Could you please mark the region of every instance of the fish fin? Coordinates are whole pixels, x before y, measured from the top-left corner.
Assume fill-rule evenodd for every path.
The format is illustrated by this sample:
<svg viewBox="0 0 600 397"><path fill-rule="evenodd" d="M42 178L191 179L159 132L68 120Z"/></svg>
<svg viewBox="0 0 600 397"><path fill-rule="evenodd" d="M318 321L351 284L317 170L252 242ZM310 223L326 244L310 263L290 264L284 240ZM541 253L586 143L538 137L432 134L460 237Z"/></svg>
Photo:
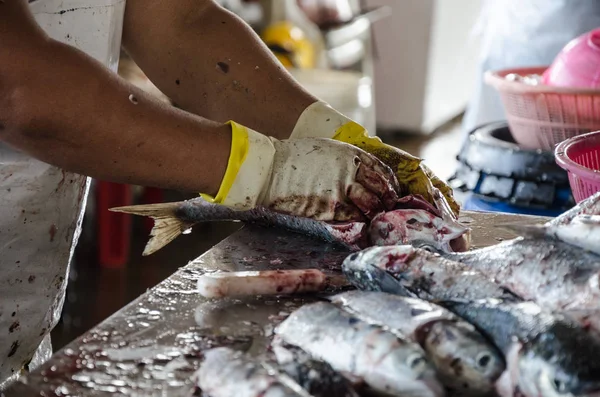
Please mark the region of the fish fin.
<svg viewBox="0 0 600 397"><path fill-rule="evenodd" d="M167 245L175 239L193 226L193 223L183 221L177 218L175 211L179 207L180 203L164 203L158 204L141 205L111 208L110 211L142 216L151 217L155 222L154 226L150 234L150 238L143 252L143 256L151 255Z"/></svg>
<svg viewBox="0 0 600 397"><path fill-rule="evenodd" d="M533 238L544 238L548 237L547 233L548 227L544 225L531 225L511 223L504 224L499 224L495 225L495 227L504 229L508 231L514 232L522 237Z"/></svg>
<svg viewBox="0 0 600 397"><path fill-rule="evenodd" d="M371 264L371 270L370 272L373 278L377 280L377 284L380 291L383 292L407 297L418 298L417 294L412 291L407 287L401 283L401 281L386 271L376 266Z"/></svg>

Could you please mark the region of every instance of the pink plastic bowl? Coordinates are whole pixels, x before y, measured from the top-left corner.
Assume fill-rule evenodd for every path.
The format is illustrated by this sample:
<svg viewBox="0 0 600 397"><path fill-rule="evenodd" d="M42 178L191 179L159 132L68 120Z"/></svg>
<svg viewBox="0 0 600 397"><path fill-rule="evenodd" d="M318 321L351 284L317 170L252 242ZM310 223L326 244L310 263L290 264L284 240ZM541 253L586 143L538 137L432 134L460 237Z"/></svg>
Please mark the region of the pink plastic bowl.
<svg viewBox="0 0 600 397"><path fill-rule="evenodd" d="M542 77L542 82L547 85L554 86L578 88L600 88L600 29L595 29L574 39L566 45L555 59L551 66L545 71Z"/></svg>
<svg viewBox="0 0 600 397"><path fill-rule="evenodd" d="M556 161L559 166L567 171L573 195L577 203L582 201L600 191L600 131L596 131L569 139L561 143L556 147L555 154Z"/></svg>
<svg viewBox="0 0 600 397"><path fill-rule="evenodd" d="M512 135L519 145L527 149L539 149L552 152L557 144L574 136L600 130L600 89L554 87L543 84L533 85L527 84L522 81L507 79L506 76L514 74L519 76L536 75L542 75L547 67L532 67L528 68L516 68L485 72L485 81L499 92L501 98Z"/></svg>

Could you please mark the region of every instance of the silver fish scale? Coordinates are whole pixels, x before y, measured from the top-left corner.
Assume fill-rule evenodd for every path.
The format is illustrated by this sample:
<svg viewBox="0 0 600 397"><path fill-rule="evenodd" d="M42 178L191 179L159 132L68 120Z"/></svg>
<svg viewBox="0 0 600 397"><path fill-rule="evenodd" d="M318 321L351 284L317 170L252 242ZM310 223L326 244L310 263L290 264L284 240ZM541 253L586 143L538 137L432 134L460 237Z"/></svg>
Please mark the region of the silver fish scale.
<svg viewBox="0 0 600 397"><path fill-rule="evenodd" d="M461 263L449 261L437 255L421 250L410 263L410 267L399 275L405 285L415 292L422 291L419 297L432 299L454 299L458 298L470 300L489 298L506 298L510 297L504 289L487 278L482 274ZM424 291L429 297L422 295Z"/></svg>
<svg viewBox="0 0 600 397"><path fill-rule="evenodd" d="M542 239L518 239L462 254L441 253L444 257L464 264L483 273L511 291L525 299L535 300L539 304L552 310L573 309L598 309L598 300L600 296L598 281L600 270L600 257L562 242Z"/></svg>

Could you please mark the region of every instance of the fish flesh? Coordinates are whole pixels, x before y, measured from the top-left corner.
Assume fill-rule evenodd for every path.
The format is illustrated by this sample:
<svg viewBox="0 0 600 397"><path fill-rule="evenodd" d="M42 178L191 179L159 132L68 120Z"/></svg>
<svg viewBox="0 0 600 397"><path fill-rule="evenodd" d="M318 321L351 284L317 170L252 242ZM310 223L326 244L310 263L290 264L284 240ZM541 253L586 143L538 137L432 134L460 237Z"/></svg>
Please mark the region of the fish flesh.
<svg viewBox="0 0 600 397"><path fill-rule="evenodd" d="M270 347L269 359L276 363L278 370L290 377L309 393L313 396L318 397L359 397L359 395L352 385L351 382L338 372L333 369L329 364L323 361L314 359L310 355L298 348L286 344L282 342L272 343Z"/></svg>
<svg viewBox="0 0 600 397"><path fill-rule="evenodd" d="M600 310L600 256L558 240L518 238L491 246L463 253L449 253L439 250L438 254L452 261L463 263L472 270L478 271L523 299L531 300L548 309L556 311L571 310ZM429 250L436 250L432 246Z"/></svg>
<svg viewBox="0 0 600 397"><path fill-rule="evenodd" d="M200 294L206 298L238 297L256 295L275 295L296 294L312 292L319 292L327 289L347 286L348 282L342 274L327 274L318 269L293 269L291 270L255 271L221 272L206 273L198 278L197 287Z"/></svg>
<svg viewBox="0 0 600 397"><path fill-rule="evenodd" d="M206 351L202 365L193 376L197 386L204 395L212 397L311 397L311 395L290 378L270 368L259 361L255 361L246 354L227 347L219 347Z"/></svg>
<svg viewBox="0 0 600 397"><path fill-rule="evenodd" d="M336 370L351 378L364 382L368 388L376 392L398 396L429 397L445 395L444 389L437 379L435 370L419 345L400 338L380 327L365 322L327 302L316 302L297 309L275 328L276 337L285 343L299 348L317 359L327 362Z"/></svg>
<svg viewBox="0 0 600 397"><path fill-rule="evenodd" d="M528 238L547 238L559 240L572 245L594 253L600 255L600 215L590 215L582 214L574 216L569 223L560 224L530 225L511 224L499 225L499 226L519 234L520 236Z"/></svg>
<svg viewBox="0 0 600 397"><path fill-rule="evenodd" d="M380 292L367 292L354 290L328 297L330 301L364 321L380 326L400 336L420 344L436 367L440 378L446 387L463 395L488 395L493 392L495 382L505 370L504 357L492 343L482 336L472 325L441 306L418 299L408 298Z"/></svg>
<svg viewBox="0 0 600 397"><path fill-rule="evenodd" d="M429 300L440 299L481 299L490 297L510 299L516 299L516 296L468 265L446 259L441 256L410 245L396 246L372 247L357 253L352 253L343 261L342 270L350 282L360 290L377 291Z"/></svg>
<svg viewBox="0 0 600 397"><path fill-rule="evenodd" d="M380 213L374 217L368 230L368 235L371 245L383 246L401 244L399 245L407 244L416 240L426 240L437 248L445 251L466 250L466 248L459 245L452 245L453 242L462 242L463 240L459 238L465 234L465 227L455 227L456 223L451 223L435 215L428 211L406 209L408 210L399 210Z"/></svg>
<svg viewBox="0 0 600 397"><path fill-rule="evenodd" d="M505 302L501 300L491 299L473 302L457 301L440 303L474 325L500 348L506 356L507 370L498 383L498 391L501 396L514 396L518 392L527 397L552 396L600 396L600 340L590 335L577 324L560 315L546 311L533 302Z"/></svg>
<svg viewBox="0 0 600 397"><path fill-rule="evenodd" d="M281 228L300 233L331 243L340 245L351 250L358 250L375 244L369 240L369 229L378 230L388 229L393 222L412 222L420 227L416 235L415 228L403 228L399 225L393 225L397 231L392 235L405 242L418 237L428 241L438 249L449 249L453 247L465 247L464 239L471 229L450 218L423 223L422 219L435 219L433 207L418 197L411 196L400 199L398 203L399 208L390 212L397 215L374 219L370 222L327 222L275 212L267 208L259 207L250 210L240 211L226 206L210 203L201 197L181 202L132 206L112 208L111 211L150 217L155 220L150 239L142 255L150 255L168 244L180 235L187 232L198 223L213 221L240 221ZM424 209L409 209L403 208L410 204L417 206L416 202ZM392 238L377 241L395 244ZM402 230L406 231L406 236L399 232Z"/></svg>

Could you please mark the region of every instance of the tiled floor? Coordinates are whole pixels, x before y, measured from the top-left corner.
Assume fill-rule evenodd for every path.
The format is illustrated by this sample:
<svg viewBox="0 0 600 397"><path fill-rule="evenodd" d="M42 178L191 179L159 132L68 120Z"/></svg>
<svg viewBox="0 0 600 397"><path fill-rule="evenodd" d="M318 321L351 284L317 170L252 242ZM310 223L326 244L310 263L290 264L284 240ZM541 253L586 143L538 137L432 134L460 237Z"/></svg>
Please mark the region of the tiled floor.
<svg viewBox="0 0 600 397"><path fill-rule="evenodd" d="M135 219L131 254L129 263L121 269L104 269L99 267L96 259L92 218L87 218L79 245L77 249L62 320L53 333L53 343L56 350L63 346L109 316L148 289L166 278L178 268L185 265L191 260L200 255L239 227L239 224L225 224L221 223L207 224L197 227L191 235L182 236L159 252L149 257L142 257L141 253L148 236L141 226L139 218ZM392 138L383 138L388 142L404 149L411 153L422 157L438 176L445 179L451 175L455 166L455 157L459 150L462 140L459 124L453 124L431 137L399 136ZM176 193L170 193L165 201L177 201L185 198Z"/></svg>

